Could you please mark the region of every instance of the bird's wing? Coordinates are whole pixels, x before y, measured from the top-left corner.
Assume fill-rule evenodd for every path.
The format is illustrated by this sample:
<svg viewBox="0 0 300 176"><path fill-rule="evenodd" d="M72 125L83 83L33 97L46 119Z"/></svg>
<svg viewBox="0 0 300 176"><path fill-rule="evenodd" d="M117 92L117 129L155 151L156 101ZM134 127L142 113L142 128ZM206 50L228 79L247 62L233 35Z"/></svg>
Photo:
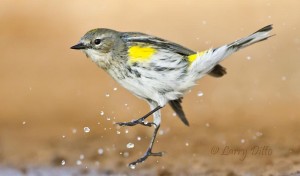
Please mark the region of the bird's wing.
<svg viewBox="0 0 300 176"><path fill-rule="evenodd" d="M197 53L194 51L175 43L165 40L161 38L149 35L143 33L133 32L126 32L122 33L121 38L128 43L141 43L148 44L171 51L185 57L182 58L188 58L188 56L191 56ZM218 63L210 72L207 73L211 76L216 77L221 77L226 74L226 69Z"/></svg>
<svg viewBox="0 0 300 176"><path fill-rule="evenodd" d="M175 53L179 54L183 56L188 56L194 54L195 54L195 52L189 49L177 44L160 38L153 36L141 33L133 32L125 32L127 33L122 33L122 39L127 42L130 43L144 43L149 44L162 48L167 49Z"/></svg>

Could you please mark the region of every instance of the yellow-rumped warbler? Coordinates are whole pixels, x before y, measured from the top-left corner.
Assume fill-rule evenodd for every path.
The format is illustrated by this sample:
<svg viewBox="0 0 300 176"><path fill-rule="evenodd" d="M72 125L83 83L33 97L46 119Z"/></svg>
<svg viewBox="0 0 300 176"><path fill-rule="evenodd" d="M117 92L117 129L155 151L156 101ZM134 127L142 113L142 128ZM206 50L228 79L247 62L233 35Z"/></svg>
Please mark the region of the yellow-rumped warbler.
<svg viewBox="0 0 300 176"><path fill-rule="evenodd" d="M232 43L216 48L200 52L196 52L175 43L153 36L136 32L119 32L114 30L101 28L91 30L82 37L79 43L71 47L71 49L77 49L81 50L99 66L114 78L121 85L137 96L147 101L150 105L151 111L139 119L130 122L118 123L121 126L133 126L139 124L150 127L154 125L155 129L150 144L144 156L129 164L134 167L138 163L142 162L150 156L162 156L162 152L154 153L152 151L153 144L158 130L160 126L161 118L160 109L169 103L178 116L185 125L189 125L181 105L181 100L186 92L195 85L195 82L206 74L216 77L220 77L226 74L225 68L218 64L226 57L242 48L261 41L265 40L270 37L269 33L272 29L272 25L269 25L244 38L240 39ZM152 114L154 118L153 122L146 122L145 119Z"/></svg>

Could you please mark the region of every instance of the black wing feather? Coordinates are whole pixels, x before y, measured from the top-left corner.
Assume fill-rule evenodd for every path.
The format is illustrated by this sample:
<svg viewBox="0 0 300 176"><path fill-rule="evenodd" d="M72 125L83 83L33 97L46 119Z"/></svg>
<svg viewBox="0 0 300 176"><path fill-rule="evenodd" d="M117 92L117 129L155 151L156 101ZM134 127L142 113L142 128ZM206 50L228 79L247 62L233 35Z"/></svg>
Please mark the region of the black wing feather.
<svg viewBox="0 0 300 176"><path fill-rule="evenodd" d="M183 56L188 56L194 54L196 54L197 53L187 48L180 45L163 39L153 36L141 33L133 32L124 32L126 33L122 33L121 38L126 41L129 42L134 42L147 43L163 48L168 49L174 52ZM208 73L210 76L217 77L221 77L226 74L226 69L220 65L218 64Z"/></svg>
<svg viewBox="0 0 300 176"><path fill-rule="evenodd" d="M195 52L178 44L165 40L164 39L149 35L141 33L133 32L127 32L122 34L122 39L128 42L136 42L152 44L152 45L167 49L184 56L188 56L194 54L195 54Z"/></svg>

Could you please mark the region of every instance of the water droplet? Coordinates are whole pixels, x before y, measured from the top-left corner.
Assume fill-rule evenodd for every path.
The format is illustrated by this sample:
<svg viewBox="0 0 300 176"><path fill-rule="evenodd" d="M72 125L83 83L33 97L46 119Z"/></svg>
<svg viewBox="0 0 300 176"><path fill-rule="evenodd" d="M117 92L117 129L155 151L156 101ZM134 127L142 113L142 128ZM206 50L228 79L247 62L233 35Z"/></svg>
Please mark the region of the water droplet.
<svg viewBox="0 0 300 176"><path fill-rule="evenodd" d="M109 121L112 119L109 117L105 118Z"/></svg>
<svg viewBox="0 0 300 176"><path fill-rule="evenodd" d="M100 111L100 115L103 116L104 115L104 111Z"/></svg>
<svg viewBox="0 0 300 176"><path fill-rule="evenodd" d="M81 153L79 157L82 161L83 160L85 156L82 154Z"/></svg>
<svg viewBox="0 0 300 176"><path fill-rule="evenodd" d="M174 116L178 115L174 112L172 114L172 116L176 117Z"/></svg>
<svg viewBox="0 0 300 176"><path fill-rule="evenodd" d="M64 161L63 159L61 162L61 166L62 164L64 166L66 163L65 159Z"/></svg>
<svg viewBox="0 0 300 176"><path fill-rule="evenodd" d="M101 155L104 153L104 150L101 148L98 149L98 154Z"/></svg>
<svg viewBox="0 0 300 176"><path fill-rule="evenodd" d="M88 127L84 127L84 131L85 133L89 133L90 132L90 128Z"/></svg>
<svg viewBox="0 0 300 176"><path fill-rule="evenodd" d="M262 136L263 134L264 133L258 132L256 132L256 136Z"/></svg>
<svg viewBox="0 0 300 176"><path fill-rule="evenodd" d="M127 148L134 148L134 144L132 143L128 143L127 146Z"/></svg>
<svg viewBox="0 0 300 176"><path fill-rule="evenodd" d="M208 41L203 42L207 45L208 45L212 42L208 40Z"/></svg>
<svg viewBox="0 0 300 176"><path fill-rule="evenodd" d="M105 96L108 97L111 95L107 93L106 92Z"/></svg>
<svg viewBox="0 0 300 176"><path fill-rule="evenodd" d="M62 138L66 138L66 136L64 135L62 135Z"/></svg>
<svg viewBox="0 0 300 176"><path fill-rule="evenodd" d="M81 165L82 163L82 161L81 160L77 160L76 163L77 165Z"/></svg>
<svg viewBox="0 0 300 176"><path fill-rule="evenodd" d="M204 95L205 94L201 91L198 91L197 96L199 96L199 97Z"/></svg>
<svg viewBox="0 0 300 176"><path fill-rule="evenodd" d="M141 137L138 136L137 139L139 142L141 139Z"/></svg>
<svg viewBox="0 0 300 176"><path fill-rule="evenodd" d="M125 131L126 135L129 131L127 128Z"/></svg>
<svg viewBox="0 0 300 176"><path fill-rule="evenodd" d="M116 131L117 135L118 134L122 133L120 131Z"/></svg>
<svg viewBox="0 0 300 176"><path fill-rule="evenodd" d="M131 169L135 169L136 167L136 165L132 164L129 166Z"/></svg>
<svg viewBox="0 0 300 176"><path fill-rule="evenodd" d="M123 105L127 107L129 105L126 103Z"/></svg>
<svg viewBox="0 0 300 176"><path fill-rule="evenodd" d="M210 127L210 124L208 123L205 124L206 127Z"/></svg>
<svg viewBox="0 0 300 176"><path fill-rule="evenodd" d="M77 133L77 129L73 128L75 129L72 129L72 133L74 134Z"/></svg>
<svg viewBox="0 0 300 176"><path fill-rule="evenodd" d="M245 143L245 139L241 139L241 143Z"/></svg>
<svg viewBox="0 0 300 176"><path fill-rule="evenodd" d="M117 91L117 87L116 87L112 89L115 91Z"/></svg>
<svg viewBox="0 0 300 176"><path fill-rule="evenodd" d="M247 60L251 60L251 56L247 56L246 58Z"/></svg>
<svg viewBox="0 0 300 176"><path fill-rule="evenodd" d="M27 123L24 121L21 123L24 125Z"/></svg>
<svg viewBox="0 0 300 176"><path fill-rule="evenodd" d="M123 157L127 158L129 155L129 153L128 152L124 152L123 155Z"/></svg>
<svg viewBox="0 0 300 176"><path fill-rule="evenodd" d="M189 143L187 142L184 144L187 146L189 146Z"/></svg>

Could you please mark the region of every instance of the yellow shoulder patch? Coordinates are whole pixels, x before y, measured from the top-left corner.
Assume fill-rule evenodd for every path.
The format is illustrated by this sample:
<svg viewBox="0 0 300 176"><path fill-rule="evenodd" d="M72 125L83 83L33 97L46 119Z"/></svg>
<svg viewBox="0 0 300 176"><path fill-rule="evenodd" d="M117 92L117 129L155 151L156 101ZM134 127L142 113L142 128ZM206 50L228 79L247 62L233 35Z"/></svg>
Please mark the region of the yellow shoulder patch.
<svg viewBox="0 0 300 176"><path fill-rule="evenodd" d="M195 53L197 54L189 55L188 57L188 61L190 64L194 62L197 58L205 54L207 50L200 52Z"/></svg>
<svg viewBox="0 0 300 176"><path fill-rule="evenodd" d="M132 63L137 62L144 62L150 60L152 55L156 52L156 49L155 49L151 47L134 46L132 46L128 49L129 61L130 62Z"/></svg>

